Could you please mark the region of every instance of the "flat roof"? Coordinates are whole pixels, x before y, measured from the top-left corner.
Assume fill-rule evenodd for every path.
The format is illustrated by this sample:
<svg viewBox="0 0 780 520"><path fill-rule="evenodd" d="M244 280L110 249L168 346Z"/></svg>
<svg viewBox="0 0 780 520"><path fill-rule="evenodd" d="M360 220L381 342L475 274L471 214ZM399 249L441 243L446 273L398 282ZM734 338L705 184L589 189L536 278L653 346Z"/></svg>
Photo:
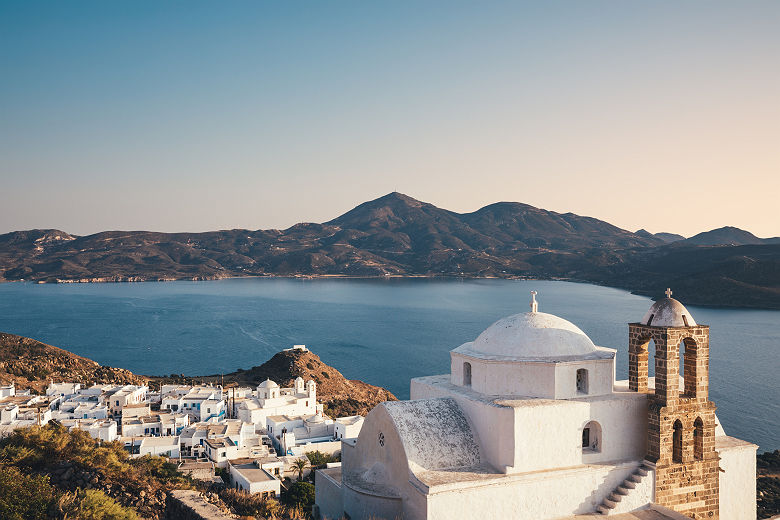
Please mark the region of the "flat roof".
<svg viewBox="0 0 780 520"><path fill-rule="evenodd" d="M233 465L234 469L250 482L256 482L273 481L277 479L265 470L259 468L252 463Z"/></svg>

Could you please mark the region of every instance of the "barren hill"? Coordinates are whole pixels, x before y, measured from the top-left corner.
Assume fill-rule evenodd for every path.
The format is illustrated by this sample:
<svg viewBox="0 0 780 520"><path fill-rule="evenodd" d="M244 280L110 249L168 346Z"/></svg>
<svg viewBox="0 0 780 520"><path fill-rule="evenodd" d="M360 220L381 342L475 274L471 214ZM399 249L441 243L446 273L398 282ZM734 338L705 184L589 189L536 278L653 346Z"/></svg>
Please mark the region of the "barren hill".
<svg viewBox="0 0 780 520"><path fill-rule="evenodd" d="M132 384L141 382L145 379L125 369L102 366L96 362L61 349L30 338L0 332L0 382L16 384L17 389L30 389L39 393L44 392L50 380L77 382L84 384L99 383Z"/></svg>
<svg viewBox="0 0 780 520"><path fill-rule="evenodd" d="M329 413L334 416L357 415L365 415L380 402L397 400L393 394L384 388L374 386L359 380L348 380L337 370L322 362L319 356L308 350L285 350L276 354L262 365L224 375L225 383L232 382L244 385L254 386L267 379L271 379L284 387L291 387L295 378L301 377L305 380L313 379L317 384L317 399L324 404ZM216 382L223 376L210 376L204 379Z"/></svg>

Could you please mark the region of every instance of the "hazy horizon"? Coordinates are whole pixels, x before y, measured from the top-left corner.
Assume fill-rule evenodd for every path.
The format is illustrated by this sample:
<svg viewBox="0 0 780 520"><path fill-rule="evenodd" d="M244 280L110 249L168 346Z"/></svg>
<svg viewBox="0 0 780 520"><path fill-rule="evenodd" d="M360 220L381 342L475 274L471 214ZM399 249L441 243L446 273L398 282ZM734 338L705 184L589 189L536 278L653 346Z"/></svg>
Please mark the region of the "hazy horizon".
<svg viewBox="0 0 780 520"><path fill-rule="evenodd" d="M775 206L780 189L780 2L656 2L648 4L600 1L363 3L154 2L141 0L132 3L3 1L0 12L0 232L53 227L79 236L105 230L206 231L222 229L283 229L299 222L326 222L361 203L395 191L461 214L498 201L516 201L553 211L594 217L631 231L670 232L690 236L727 225L745 229L760 237L780 236Z"/></svg>

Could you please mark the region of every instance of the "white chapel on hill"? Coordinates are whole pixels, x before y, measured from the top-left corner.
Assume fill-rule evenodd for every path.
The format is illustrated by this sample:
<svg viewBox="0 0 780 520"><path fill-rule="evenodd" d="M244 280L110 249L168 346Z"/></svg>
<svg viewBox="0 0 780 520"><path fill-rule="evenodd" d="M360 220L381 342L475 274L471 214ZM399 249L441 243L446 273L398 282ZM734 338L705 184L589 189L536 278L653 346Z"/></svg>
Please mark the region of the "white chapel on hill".
<svg viewBox="0 0 780 520"><path fill-rule="evenodd" d="M613 515L624 518L755 520L756 516L755 445L727 436L715 416L715 405L708 399L709 326L698 325L687 309L667 292L667 297L655 302L641 321L629 324L629 381L615 381L616 350L595 345L577 326L555 315L539 312L534 292L530 311L500 319L474 339L450 351L451 373L412 379L411 400L382 403L368 413L358 439L342 442L342 467L316 471L316 516L331 519L523 519L534 520L578 518L582 515ZM648 378L648 347L654 347L655 378Z"/></svg>

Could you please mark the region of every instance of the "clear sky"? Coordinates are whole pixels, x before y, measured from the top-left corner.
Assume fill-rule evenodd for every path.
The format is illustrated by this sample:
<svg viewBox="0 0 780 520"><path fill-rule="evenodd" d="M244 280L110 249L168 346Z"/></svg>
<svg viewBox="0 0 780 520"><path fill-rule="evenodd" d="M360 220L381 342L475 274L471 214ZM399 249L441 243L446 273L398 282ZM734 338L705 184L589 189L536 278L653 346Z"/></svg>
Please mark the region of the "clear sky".
<svg viewBox="0 0 780 520"><path fill-rule="evenodd" d="M461 213L501 200L520 201L551 210L593 216L631 230L669 231L688 235L730 224L766 237L780 234L780 1L610 1L461 2L453 1L170 2L148 1L0 1L0 232L47 227L83 234L109 229L197 231L231 228L285 228L299 221L326 221L364 201L395 190Z"/></svg>

